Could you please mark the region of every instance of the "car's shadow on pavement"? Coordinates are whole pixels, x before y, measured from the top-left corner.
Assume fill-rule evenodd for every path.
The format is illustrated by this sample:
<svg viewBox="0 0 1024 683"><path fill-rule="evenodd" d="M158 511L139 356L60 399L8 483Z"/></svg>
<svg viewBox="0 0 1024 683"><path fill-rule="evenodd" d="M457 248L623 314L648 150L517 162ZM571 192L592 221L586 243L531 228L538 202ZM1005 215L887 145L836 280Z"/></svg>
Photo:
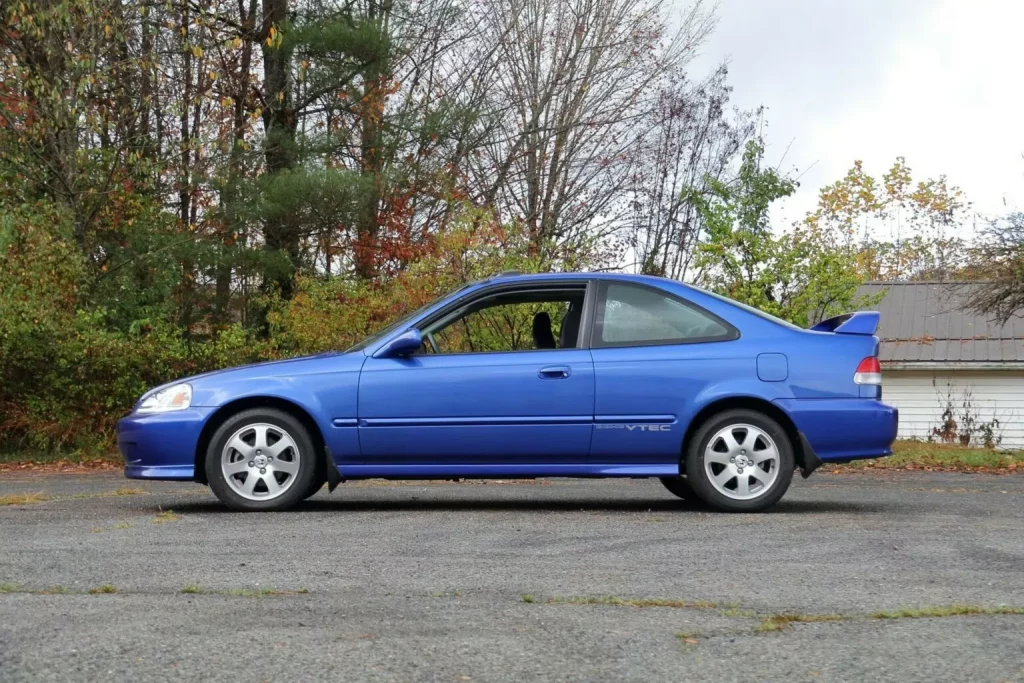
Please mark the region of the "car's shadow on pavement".
<svg viewBox="0 0 1024 683"><path fill-rule="evenodd" d="M284 513L289 514L336 512L454 512L458 511L543 513L548 512L601 512L730 514L714 512L704 505L681 500L664 500L644 498L610 500L546 500L505 498L489 499L476 497L433 499L410 498L401 500L364 500L324 499L304 501ZM875 502L823 501L783 501L768 510L756 514L835 514L882 513L890 511L896 506ZM174 504L174 511L184 514L199 514L236 513L215 500Z"/></svg>

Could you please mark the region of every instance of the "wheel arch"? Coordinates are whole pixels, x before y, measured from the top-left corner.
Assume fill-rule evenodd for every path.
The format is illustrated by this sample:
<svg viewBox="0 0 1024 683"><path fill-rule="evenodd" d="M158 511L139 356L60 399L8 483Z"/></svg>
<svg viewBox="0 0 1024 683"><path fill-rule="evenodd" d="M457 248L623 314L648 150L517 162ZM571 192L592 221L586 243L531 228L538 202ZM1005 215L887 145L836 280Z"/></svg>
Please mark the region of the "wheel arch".
<svg viewBox="0 0 1024 683"><path fill-rule="evenodd" d="M731 409L746 409L762 413L779 423L789 438L797 468L804 469L810 466L815 457L812 452L809 457L805 450L805 441L792 419L785 411L766 399L752 396L731 396L717 399L702 407L690 421L682 442L681 454L685 455L695 433L703 423L714 415ZM682 470L686 457L682 457L680 466Z"/></svg>
<svg viewBox="0 0 1024 683"><path fill-rule="evenodd" d="M309 434L320 457L317 458L318 468L317 477L325 473L327 456L324 436L318 424L307 410L293 401L272 396L248 396L227 403L216 410L206 422L200 434L194 455L194 480L199 483L208 484L205 467L205 458L213 436L221 425L232 416L242 411L254 408L273 408L289 414L301 422Z"/></svg>

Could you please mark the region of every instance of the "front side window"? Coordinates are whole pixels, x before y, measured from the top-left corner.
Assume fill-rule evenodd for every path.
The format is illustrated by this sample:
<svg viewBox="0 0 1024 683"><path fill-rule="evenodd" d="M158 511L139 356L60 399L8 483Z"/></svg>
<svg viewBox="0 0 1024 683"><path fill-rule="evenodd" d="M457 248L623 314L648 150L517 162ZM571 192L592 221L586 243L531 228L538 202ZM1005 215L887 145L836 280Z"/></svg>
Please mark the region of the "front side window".
<svg viewBox="0 0 1024 683"><path fill-rule="evenodd" d="M737 332L723 321L672 296L648 287L615 283L608 283L603 288L603 295L599 298L594 333L594 346L621 346L688 343L703 341L719 341L737 338Z"/></svg>
<svg viewBox="0 0 1024 683"><path fill-rule="evenodd" d="M425 326L422 332L424 340L423 354L485 353L576 348L585 294L585 286L550 290L522 290L502 292L477 299Z"/></svg>

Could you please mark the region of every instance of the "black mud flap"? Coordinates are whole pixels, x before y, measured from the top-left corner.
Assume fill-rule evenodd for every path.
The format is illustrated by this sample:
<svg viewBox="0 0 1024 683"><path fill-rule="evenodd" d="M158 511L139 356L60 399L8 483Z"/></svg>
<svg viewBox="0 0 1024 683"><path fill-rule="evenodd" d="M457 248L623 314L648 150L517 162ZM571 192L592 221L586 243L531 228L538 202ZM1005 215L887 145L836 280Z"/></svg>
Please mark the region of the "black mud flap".
<svg viewBox="0 0 1024 683"><path fill-rule="evenodd" d="M324 452L326 474L329 492L333 492L335 489L343 480L334 461L330 450L325 445Z"/></svg>
<svg viewBox="0 0 1024 683"><path fill-rule="evenodd" d="M800 466L802 477L806 479L819 467L823 464L822 460L815 454L813 449L806 437L802 432L798 432L800 442L803 456Z"/></svg>

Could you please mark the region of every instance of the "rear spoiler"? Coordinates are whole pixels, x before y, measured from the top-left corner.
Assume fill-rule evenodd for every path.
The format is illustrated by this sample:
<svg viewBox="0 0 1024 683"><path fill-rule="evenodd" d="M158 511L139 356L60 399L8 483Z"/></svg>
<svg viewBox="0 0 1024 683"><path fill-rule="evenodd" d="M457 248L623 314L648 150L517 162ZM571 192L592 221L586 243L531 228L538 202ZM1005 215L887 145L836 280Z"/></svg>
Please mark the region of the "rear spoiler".
<svg viewBox="0 0 1024 683"><path fill-rule="evenodd" d="M829 332L844 334L865 335L869 336L874 335L877 330L880 320L880 313L873 311L862 311L837 316L821 322L810 328L812 331Z"/></svg>

